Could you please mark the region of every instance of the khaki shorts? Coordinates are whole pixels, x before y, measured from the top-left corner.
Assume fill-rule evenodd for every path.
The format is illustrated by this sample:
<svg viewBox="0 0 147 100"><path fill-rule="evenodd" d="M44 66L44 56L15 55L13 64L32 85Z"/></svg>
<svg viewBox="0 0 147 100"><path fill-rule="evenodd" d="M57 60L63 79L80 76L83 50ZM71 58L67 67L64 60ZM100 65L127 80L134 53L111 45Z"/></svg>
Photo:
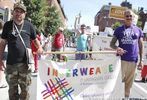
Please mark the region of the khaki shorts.
<svg viewBox="0 0 147 100"><path fill-rule="evenodd" d="M134 79L136 67L137 63L133 62L125 61L122 60L121 62L122 76L122 80L125 84L125 96L129 96L130 92L130 90L132 86Z"/></svg>

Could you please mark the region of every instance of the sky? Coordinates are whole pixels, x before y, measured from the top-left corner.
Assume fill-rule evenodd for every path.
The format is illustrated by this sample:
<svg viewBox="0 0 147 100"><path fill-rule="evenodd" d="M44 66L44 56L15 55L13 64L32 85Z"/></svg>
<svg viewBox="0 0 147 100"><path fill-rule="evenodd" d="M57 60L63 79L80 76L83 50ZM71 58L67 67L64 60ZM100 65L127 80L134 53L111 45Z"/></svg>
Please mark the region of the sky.
<svg viewBox="0 0 147 100"><path fill-rule="evenodd" d="M93 27L94 25L94 18L97 13L101 8L104 5L108 5L108 4L110 1L112 5L120 6L121 2L125 0L59 0L61 1L61 5L63 8L65 14L68 19L67 24L68 28L73 28L75 20L75 16L79 14L80 13L81 13L81 17L82 15L80 22L82 24L87 24L85 25ZM138 10L138 7L144 7L144 10L147 10L147 0L126 0L132 4L132 8Z"/></svg>

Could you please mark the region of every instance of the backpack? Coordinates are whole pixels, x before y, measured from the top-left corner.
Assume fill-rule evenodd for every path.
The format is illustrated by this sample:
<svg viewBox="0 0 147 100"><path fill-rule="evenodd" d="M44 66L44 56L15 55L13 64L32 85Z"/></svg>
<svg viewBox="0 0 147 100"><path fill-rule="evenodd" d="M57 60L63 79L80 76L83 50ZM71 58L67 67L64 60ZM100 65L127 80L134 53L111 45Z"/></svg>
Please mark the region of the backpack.
<svg viewBox="0 0 147 100"><path fill-rule="evenodd" d="M59 32L55 34L53 43L53 47L57 48L58 49L62 48L64 44L64 35L61 33Z"/></svg>

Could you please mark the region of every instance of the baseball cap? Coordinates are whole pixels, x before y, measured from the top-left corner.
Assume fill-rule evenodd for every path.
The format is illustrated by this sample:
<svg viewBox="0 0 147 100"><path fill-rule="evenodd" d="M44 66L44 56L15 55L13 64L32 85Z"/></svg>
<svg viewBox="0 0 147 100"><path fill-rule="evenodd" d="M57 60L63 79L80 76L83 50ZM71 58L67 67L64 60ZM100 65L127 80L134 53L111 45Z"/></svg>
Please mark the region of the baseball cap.
<svg viewBox="0 0 147 100"><path fill-rule="evenodd" d="M23 3L17 2L19 3L15 3L14 6L14 10L17 9L21 9L25 12L26 12L26 8Z"/></svg>
<svg viewBox="0 0 147 100"><path fill-rule="evenodd" d="M61 27L59 27L60 32L61 31L63 31L65 30Z"/></svg>

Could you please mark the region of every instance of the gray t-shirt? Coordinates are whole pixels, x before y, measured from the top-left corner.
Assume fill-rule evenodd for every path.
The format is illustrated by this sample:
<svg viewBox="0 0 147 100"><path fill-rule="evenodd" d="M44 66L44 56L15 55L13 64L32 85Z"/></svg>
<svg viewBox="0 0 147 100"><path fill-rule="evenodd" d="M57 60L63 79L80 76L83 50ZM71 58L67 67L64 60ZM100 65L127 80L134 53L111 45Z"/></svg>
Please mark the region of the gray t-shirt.
<svg viewBox="0 0 147 100"><path fill-rule="evenodd" d="M5 23L3 29L2 36L1 36L2 38L7 40L8 44L8 51L7 64L11 64L10 65L18 63L26 63L27 59L26 61L26 51L24 46L19 36L17 35L15 36L12 34L13 30L13 21L9 21ZM23 24L22 30L20 34L23 39L26 46L30 48L31 48L30 42L36 38L36 32L33 26L30 22L26 21L24 21L24 26ZM17 25L15 26L19 29L17 30L20 30L21 26L22 25ZM17 31L15 29L14 27L14 29L17 34Z"/></svg>

